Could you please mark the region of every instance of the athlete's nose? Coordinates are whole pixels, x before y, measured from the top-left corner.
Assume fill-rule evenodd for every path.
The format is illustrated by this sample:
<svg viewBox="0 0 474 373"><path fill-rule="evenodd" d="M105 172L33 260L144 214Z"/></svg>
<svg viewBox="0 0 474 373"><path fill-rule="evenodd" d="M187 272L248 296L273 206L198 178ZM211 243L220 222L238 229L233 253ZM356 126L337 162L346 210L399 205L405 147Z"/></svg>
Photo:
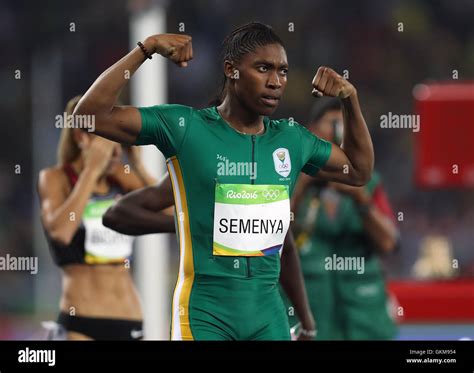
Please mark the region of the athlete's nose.
<svg viewBox="0 0 474 373"><path fill-rule="evenodd" d="M269 80L268 78L267 86L270 88L274 89L278 89L282 87L282 85L280 79L280 78L276 72L273 74L271 74Z"/></svg>

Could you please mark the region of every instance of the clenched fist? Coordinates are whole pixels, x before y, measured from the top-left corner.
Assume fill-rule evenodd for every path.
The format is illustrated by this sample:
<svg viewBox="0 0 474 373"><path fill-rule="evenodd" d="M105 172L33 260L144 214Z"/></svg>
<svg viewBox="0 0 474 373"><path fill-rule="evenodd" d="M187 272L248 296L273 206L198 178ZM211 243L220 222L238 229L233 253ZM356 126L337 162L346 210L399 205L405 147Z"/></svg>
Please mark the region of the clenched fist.
<svg viewBox="0 0 474 373"><path fill-rule="evenodd" d="M182 67L186 67L188 63L193 57L192 42L191 36L182 34L159 34L148 37L144 42L146 49L152 53L157 53L169 59L179 66Z"/></svg>
<svg viewBox="0 0 474 373"><path fill-rule="evenodd" d="M313 88L312 94L317 97L328 96L333 97L346 98L356 92L355 87L347 80L341 76L336 72L330 68L322 66L320 66L312 82Z"/></svg>

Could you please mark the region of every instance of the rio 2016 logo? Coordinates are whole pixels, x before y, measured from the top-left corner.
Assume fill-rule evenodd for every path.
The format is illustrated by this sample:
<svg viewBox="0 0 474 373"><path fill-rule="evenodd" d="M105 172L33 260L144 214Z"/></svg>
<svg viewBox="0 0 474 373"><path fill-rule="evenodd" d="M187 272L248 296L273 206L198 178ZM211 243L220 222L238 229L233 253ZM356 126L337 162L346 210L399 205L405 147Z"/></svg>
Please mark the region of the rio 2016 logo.
<svg viewBox="0 0 474 373"><path fill-rule="evenodd" d="M228 190L226 194L226 198L231 199L257 199L258 197L257 193L256 191L252 192L246 192L244 191L240 192L236 192L232 190Z"/></svg>

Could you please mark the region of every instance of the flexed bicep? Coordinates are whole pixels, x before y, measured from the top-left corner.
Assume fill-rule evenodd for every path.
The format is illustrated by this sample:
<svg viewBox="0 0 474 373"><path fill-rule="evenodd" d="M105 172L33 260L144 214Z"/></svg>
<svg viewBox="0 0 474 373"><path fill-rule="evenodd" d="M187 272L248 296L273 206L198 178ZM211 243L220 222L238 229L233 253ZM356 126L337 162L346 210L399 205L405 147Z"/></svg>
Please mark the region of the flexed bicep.
<svg viewBox="0 0 474 373"><path fill-rule="evenodd" d="M353 177L353 173L355 172L354 168L350 160L346 154L343 149L332 143L331 153L327 162L326 163L317 174L317 177L322 180L329 181L335 181L350 185L356 186L360 186L365 184L360 184L357 179Z"/></svg>

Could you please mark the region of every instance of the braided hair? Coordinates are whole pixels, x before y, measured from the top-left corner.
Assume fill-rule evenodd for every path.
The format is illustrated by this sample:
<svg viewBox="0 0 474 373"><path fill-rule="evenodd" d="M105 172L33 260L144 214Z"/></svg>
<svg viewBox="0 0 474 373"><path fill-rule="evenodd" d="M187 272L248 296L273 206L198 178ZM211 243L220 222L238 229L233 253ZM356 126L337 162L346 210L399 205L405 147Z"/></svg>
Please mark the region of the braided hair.
<svg viewBox="0 0 474 373"><path fill-rule="evenodd" d="M237 62L241 60L244 55L254 52L258 47L262 47L271 44L279 44L284 47L282 40L277 35L270 26L264 24L259 22L250 22L235 29L225 38L222 44L222 50L220 59L222 64L227 60ZM225 98L227 78L224 73L219 93L209 102L209 106L217 106L221 104Z"/></svg>

